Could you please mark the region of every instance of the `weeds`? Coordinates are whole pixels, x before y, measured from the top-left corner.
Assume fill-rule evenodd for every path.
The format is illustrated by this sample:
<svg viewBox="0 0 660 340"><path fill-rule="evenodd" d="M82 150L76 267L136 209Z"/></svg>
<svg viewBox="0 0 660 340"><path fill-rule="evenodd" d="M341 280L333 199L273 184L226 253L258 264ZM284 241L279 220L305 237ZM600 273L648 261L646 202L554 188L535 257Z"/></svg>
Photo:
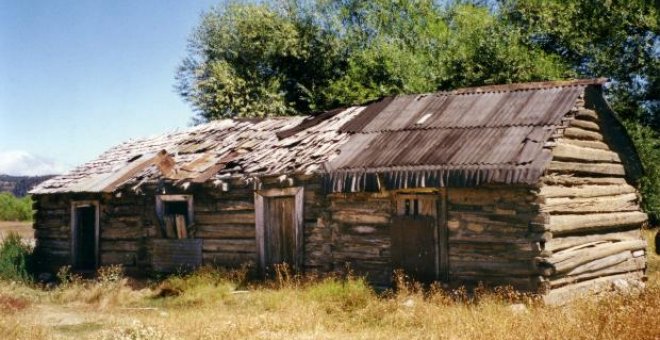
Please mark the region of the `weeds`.
<svg viewBox="0 0 660 340"><path fill-rule="evenodd" d="M32 248L23 243L20 236L14 232L10 232L4 239L0 245L0 279L18 281L28 283L32 281L29 270L30 270Z"/></svg>

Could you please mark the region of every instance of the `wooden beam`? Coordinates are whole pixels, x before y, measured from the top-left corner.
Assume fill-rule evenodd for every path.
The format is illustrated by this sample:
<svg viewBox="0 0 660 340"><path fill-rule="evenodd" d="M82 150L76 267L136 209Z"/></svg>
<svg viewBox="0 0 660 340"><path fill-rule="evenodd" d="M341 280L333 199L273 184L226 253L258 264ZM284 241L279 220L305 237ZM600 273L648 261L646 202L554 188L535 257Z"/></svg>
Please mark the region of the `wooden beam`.
<svg viewBox="0 0 660 340"><path fill-rule="evenodd" d="M552 151L554 158L555 159L559 160L595 162L599 162L620 163L621 161L619 157L615 152L604 150L578 146L569 144L563 144L559 143Z"/></svg>
<svg viewBox="0 0 660 340"><path fill-rule="evenodd" d="M586 185L570 186L546 185L540 186L539 195L547 199L550 198L562 197L579 198L607 196L636 193L636 189L628 184L621 185Z"/></svg>
<svg viewBox="0 0 660 340"><path fill-rule="evenodd" d="M638 197L636 193L629 193L620 195L582 198L564 197L546 198L540 209L542 212L555 213L572 213L603 212L632 211L640 210L638 203Z"/></svg>
<svg viewBox="0 0 660 340"><path fill-rule="evenodd" d="M593 242L604 241L617 241L638 240L642 239L641 230L635 226L635 229L627 231L599 234L593 234L577 236L555 237L548 240L545 244L545 249L554 252L573 247L582 245Z"/></svg>
<svg viewBox="0 0 660 340"><path fill-rule="evenodd" d="M602 175L606 175L625 176L625 169L621 164L609 163L585 163L571 162L551 161L546 170L551 172L568 173L593 174Z"/></svg>
<svg viewBox="0 0 660 340"><path fill-rule="evenodd" d="M551 215L549 219L549 230L555 235L565 234L573 232L593 231L598 230L626 226L640 226L649 219L645 213L637 211L631 212L602 213L594 214L588 214L584 215L580 214L562 215Z"/></svg>

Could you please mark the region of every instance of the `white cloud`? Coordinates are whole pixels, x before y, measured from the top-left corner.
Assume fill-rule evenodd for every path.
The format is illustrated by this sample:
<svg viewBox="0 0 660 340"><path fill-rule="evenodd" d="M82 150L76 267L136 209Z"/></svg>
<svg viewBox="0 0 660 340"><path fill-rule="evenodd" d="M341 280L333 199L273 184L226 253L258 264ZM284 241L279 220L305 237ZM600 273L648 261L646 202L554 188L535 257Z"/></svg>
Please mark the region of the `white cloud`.
<svg viewBox="0 0 660 340"><path fill-rule="evenodd" d="M67 167L51 159L30 154L29 152L21 150L0 150L0 174L4 174L18 176L33 176L53 174L60 174L66 171Z"/></svg>

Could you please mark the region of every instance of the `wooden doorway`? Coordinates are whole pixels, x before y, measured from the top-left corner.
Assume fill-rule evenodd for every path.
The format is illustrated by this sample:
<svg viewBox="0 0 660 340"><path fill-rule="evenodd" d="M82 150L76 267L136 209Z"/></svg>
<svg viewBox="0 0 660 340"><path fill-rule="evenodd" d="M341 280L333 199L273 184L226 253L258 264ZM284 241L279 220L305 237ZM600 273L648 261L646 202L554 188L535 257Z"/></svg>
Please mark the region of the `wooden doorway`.
<svg viewBox="0 0 660 340"><path fill-rule="evenodd" d="M80 202L72 202L72 226L72 265L75 270L86 271L93 271L98 267L99 235L99 206L97 201L90 201Z"/></svg>
<svg viewBox="0 0 660 340"><path fill-rule="evenodd" d="M430 282L438 280L446 281L448 269L448 253L446 221L446 201L444 197L444 191L437 194L397 194L396 199L397 215L393 220L391 229L392 255L393 268L402 270L414 280L422 282Z"/></svg>
<svg viewBox="0 0 660 340"><path fill-rule="evenodd" d="M298 188L275 189L260 191L255 194L256 233L259 263L262 274L267 275L273 271L275 265L286 263L295 271L301 271L303 260L303 188Z"/></svg>

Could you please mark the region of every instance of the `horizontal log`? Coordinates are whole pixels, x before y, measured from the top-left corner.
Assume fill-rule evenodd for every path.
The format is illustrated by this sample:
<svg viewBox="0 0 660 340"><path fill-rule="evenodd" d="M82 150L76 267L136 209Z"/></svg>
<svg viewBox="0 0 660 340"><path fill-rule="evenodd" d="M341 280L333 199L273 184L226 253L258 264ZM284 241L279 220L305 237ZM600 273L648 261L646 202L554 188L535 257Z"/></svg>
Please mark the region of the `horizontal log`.
<svg viewBox="0 0 660 340"><path fill-rule="evenodd" d="M229 225L195 225L196 230L195 237L198 238L210 239L215 238L231 239L238 238L246 239L255 238L256 234L255 226L246 224Z"/></svg>
<svg viewBox="0 0 660 340"><path fill-rule="evenodd" d="M561 250L594 242L605 241L621 241L638 240L642 239L640 228L636 228L628 231L599 234L593 234L577 236L558 237L554 237L545 243L545 249L552 252L556 252Z"/></svg>
<svg viewBox="0 0 660 340"><path fill-rule="evenodd" d="M553 289L547 294L543 298L544 303L550 305L561 305L570 301L579 296L583 296L588 293L608 289L615 280L632 280L637 281L641 280L644 275L640 272L629 272L631 273L620 274L602 277L594 279L564 286L559 288Z"/></svg>
<svg viewBox="0 0 660 340"><path fill-rule="evenodd" d="M576 139L570 138L565 138L565 136L557 140L556 144L566 144L595 149L606 150L611 150L608 144L601 141L587 140Z"/></svg>
<svg viewBox="0 0 660 340"><path fill-rule="evenodd" d="M524 204L534 199L534 197L527 188L521 187L519 188L514 186L506 187L501 187L462 188L453 188L447 191L449 205L487 206L489 205L493 206L505 202L515 203L512 205L517 206L521 203Z"/></svg>
<svg viewBox="0 0 660 340"><path fill-rule="evenodd" d="M71 243L67 240L55 239L43 238L39 238L41 239L36 240L36 247L43 248L47 248L53 250L61 250L66 251L68 252L71 247Z"/></svg>
<svg viewBox="0 0 660 340"><path fill-rule="evenodd" d="M638 226L646 222L648 218L645 213L638 211L630 212L602 213L595 214L577 215L550 215L548 228L554 235L558 235L576 232L592 231L610 228L629 226Z"/></svg>
<svg viewBox="0 0 660 340"><path fill-rule="evenodd" d="M145 229L135 227L131 228L126 228L106 227L102 227L100 232L101 240L133 239L140 238L145 236Z"/></svg>
<svg viewBox="0 0 660 340"><path fill-rule="evenodd" d="M254 210L254 200L247 200L245 201L219 201L217 204L217 209L220 211L233 211L250 210Z"/></svg>
<svg viewBox="0 0 660 340"><path fill-rule="evenodd" d="M71 235L71 232L69 228L50 228L46 229L34 229L34 238L37 239L47 238L54 239L69 239Z"/></svg>
<svg viewBox="0 0 660 340"><path fill-rule="evenodd" d="M212 239L205 239L202 244L202 248L203 252L247 252L249 253L256 252L256 240L254 239Z"/></svg>
<svg viewBox="0 0 660 340"><path fill-rule="evenodd" d="M233 267L237 267L243 264L248 264L250 263L255 264L257 261L256 251L255 253L221 252L202 252L203 263L206 265L228 266Z"/></svg>
<svg viewBox="0 0 660 340"><path fill-rule="evenodd" d="M636 258L634 259L630 259L606 268L590 272L586 272L581 274L563 277L552 280L550 280L550 284L551 288L557 288L568 284L572 284L595 278L630 272L639 271L641 272L645 267L645 260L641 258Z"/></svg>
<svg viewBox="0 0 660 340"><path fill-rule="evenodd" d="M104 241L100 243L100 251L102 252L106 251L129 252L136 252L140 250L141 246L141 242L136 240L127 240L123 241Z"/></svg>
<svg viewBox="0 0 660 340"><path fill-rule="evenodd" d="M587 120L595 122L599 121L599 117L597 112L593 110L584 108L580 108L575 114L576 118L581 119Z"/></svg>
<svg viewBox="0 0 660 340"><path fill-rule="evenodd" d="M600 131L600 129L599 125L595 122L587 120L581 119L575 119L570 121L570 126L573 127L581 128L586 130L595 131Z"/></svg>
<svg viewBox="0 0 660 340"><path fill-rule="evenodd" d="M478 276L482 275L497 276L529 276L537 274L538 270L534 266L532 261L506 261L502 262L488 261L474 261L453 259L449 261L449 271L451 276L458 275L465 275Z"/></svg>
<svg viewBox="0 0 660 340"><path fill-rule="evenodd" d="M559 143L552 151L555 160L559 160L595 162L621 163L621 160L617 153L611 151L591 148L567 144L563 144Z"/></svg>
<svg viewBox="0 0 660 340"><path fill-rule="evenodd" d="M636 193L636 189L628 184L621 185L586 185L570 186L546 185L540 186L539 195L545 198L558 197L580 198L589 197L608 196L633 193Z"/></svg>
<svg viewBox="0 0 660 340"><path fill-rule="evenodd" d="M621 176L625 175L625 170L622 164L608 163L583 163L569 162L551 161L546 170L551 172L568 173L589 174Z"/></svg>
<svg viewBox="0 0 660 340"><path fill-rule="evenodd" d="M620 195L583 198L571 198L567 197L547 198L540 208L541 212L558 213L576 213L599 212L635 211L640 210L638 203L638 197L636 193L629 193Z"/></svg>
<svg viewBox="0 0 660 340"><path fill-rule="evenodd" d="M101 252L100 257L100 261L102 266L113 265L117 265L132 266L136 264L137 254L132 252Z"/></svg>
<svg viewBox="0 0 660 340"><path fill-rule="evenodd" d="M630 251L626 250L626 251L595 260L579 266L564 274L561 276L574 276L586 273L600 271L609 267L615 266L620 263L630 260L634 259ZM643 258L641 258L642 262L645 262Z"/></svg>
<svg viewBox="0 0 660 340"><path fill-rule="evenodd" d="M573 138L583 140L591 140L602 141L604 137L600 133L579 128L573 127L569 127L564 130L563 136L569 138Z"/></svg>
<svg viewBox="0 0 660 340"><path fill-rule="evenodd" d="M570 175L551 174L541 178L541 183L548 185L563 185L568 186L591 185L603 185L616 184L623 185L627 184L626 179L619 177L581 177Z"/></svg>
<svg viewBox="0 0 660 340"><path fill-rule="evenodd" d="M205 213L201 214L195 214L195 220L196 224L205 225L211 225L234 224L247 224L254 225L255 221L255 214L252 210L251 212L231 213L221 213L209 214Z"/></svg>
<svg viewBox="0 0 660 340"><path fill-rule="evenodd" d="M548 258L537 259L544 268L548 268L551 275L569 272L579 266L593 261L602 258L626 251L633 251L646 248L646 241L642 240L633 240L631 241L623 241L619 242L598 244L590 248L585 248L573 251L567 251L555 254ZM546 275L548 272L544 272Z"/></svg>
<svg viewBox="0 0 660 340"><path fill-rule="evenodd" d="M367 225L372 224L390 224L390 214L382 213L374 213L368 214L360 213L356 213L352 211L343 210L341 211L336 211L332 213L332 219L337 222L351 224L363 224Z"/></svg>

